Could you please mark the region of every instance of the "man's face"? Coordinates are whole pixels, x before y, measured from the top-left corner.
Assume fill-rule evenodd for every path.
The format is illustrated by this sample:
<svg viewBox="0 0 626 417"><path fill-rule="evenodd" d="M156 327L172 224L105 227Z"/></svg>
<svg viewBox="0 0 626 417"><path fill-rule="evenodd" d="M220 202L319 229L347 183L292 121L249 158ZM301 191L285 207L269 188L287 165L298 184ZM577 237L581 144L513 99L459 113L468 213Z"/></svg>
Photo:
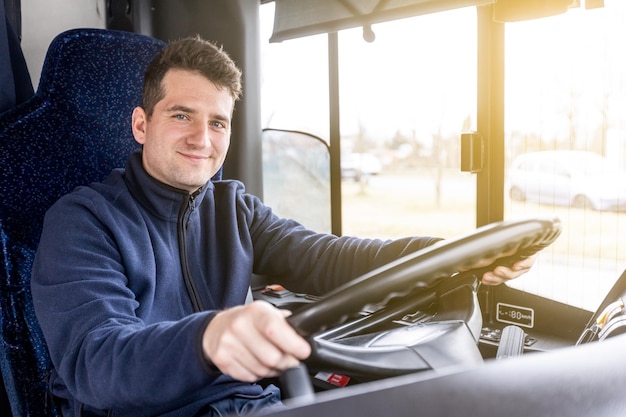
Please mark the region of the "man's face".
<svg viewBox="0 0 626 417"><path fill-rule="evenodd" d="M147 172L156 179L173 187L193 192L206 183L222 166L229 146L232 113L234 101L228 90L216 88L214 84L198 73L181 70L168 70L162 82L165 95L157 104L149 121L144 110L140 106L134 110L132 122L133 132L136 141L143 145L143 165Z"/></svg>

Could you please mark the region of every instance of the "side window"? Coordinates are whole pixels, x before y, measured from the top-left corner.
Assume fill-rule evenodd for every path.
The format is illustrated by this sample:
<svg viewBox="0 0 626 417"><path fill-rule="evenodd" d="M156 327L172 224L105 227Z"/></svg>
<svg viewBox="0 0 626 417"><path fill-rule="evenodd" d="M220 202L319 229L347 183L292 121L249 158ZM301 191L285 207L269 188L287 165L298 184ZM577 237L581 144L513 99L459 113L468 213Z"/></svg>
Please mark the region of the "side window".
<svg viewBox="0 0 626 417"><path fill-rule="evenodd" d="M298 221L308 228L321 232L331 233L330 190L330 156L328 146L325 141L316 136L296 131L265 129L263 133L263 172L264 202L273 208L276 213L284 217L290 218Z"/></svg>

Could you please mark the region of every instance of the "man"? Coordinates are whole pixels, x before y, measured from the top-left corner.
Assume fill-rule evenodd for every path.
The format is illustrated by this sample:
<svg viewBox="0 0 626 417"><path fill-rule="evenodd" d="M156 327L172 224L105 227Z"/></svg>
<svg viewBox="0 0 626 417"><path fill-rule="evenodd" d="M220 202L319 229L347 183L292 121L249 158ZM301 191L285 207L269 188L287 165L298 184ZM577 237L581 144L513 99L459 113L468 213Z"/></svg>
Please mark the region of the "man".
<svg viewBox="0 0 626 417"><path fill-rule="evenodd" d="M137 416L207 416L243 413L280 403L279 391L273 386L264 389L254 381L275 376L309 356L311 347L286 323L285 313L263 302L245 303L252 272L272 276L294 291L322 294L376 267L435 242L436 238L418 237L391 241L369 240L315 233L290 220L279 218L257 198L244 192L243 185L236 181L209 181L223 164L229 144L234 105L241 93L241 73L224 51L198 37L174 41L155 58L145 73L143 105L135 109L132 116L133 135L143 148L130 156L125 169L114 170L104 182L81 187L58 201L47 213L32 276L32 291L36 312L45 335L54 366L49 386L66 416L104 415ZM509 268L500 267L484 276L482 281L492 285L522 275L533 263L532 257Z"/></svg>

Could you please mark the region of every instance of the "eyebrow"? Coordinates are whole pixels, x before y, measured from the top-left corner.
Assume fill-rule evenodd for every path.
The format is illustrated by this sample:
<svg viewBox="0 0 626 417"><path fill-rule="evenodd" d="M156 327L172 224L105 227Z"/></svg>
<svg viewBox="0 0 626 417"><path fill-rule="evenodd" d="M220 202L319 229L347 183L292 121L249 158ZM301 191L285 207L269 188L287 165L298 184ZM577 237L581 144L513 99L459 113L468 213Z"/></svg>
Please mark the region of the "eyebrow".
<svg viewBox="0 0 626 417"><path fill-rule="evenodd" d="M176 112L180 111L188 113L197 113L197 111L192 108L186 106L180 105L174 105L165 109L166 112Z"/></svg>
<svg viewBox="0 0 626 417"><path fill-rule="evenodd" d="M169 113L178 112L183 112L192 114L196 114L197 110L193 109L193 108L182 105L172 105L164 110ZM212 117L217 120L229 123L231 121L230 117L217 113L212 115Z"/></svg>

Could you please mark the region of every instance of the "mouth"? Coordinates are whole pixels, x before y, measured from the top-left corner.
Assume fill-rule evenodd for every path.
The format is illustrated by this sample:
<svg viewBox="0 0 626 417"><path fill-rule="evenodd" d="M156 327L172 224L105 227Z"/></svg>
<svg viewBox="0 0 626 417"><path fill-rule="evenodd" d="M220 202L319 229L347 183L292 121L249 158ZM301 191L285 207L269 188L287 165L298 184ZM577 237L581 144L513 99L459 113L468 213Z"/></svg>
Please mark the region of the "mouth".
<svg viewBox="0 0 626 417"><path fill-rule="evenodd" d="M211 157L204 155L200 155L184 153L180 153L180 155L189 160L194 161L202 161L207 160Z"/></svg>

